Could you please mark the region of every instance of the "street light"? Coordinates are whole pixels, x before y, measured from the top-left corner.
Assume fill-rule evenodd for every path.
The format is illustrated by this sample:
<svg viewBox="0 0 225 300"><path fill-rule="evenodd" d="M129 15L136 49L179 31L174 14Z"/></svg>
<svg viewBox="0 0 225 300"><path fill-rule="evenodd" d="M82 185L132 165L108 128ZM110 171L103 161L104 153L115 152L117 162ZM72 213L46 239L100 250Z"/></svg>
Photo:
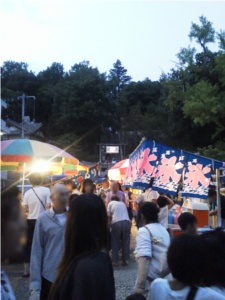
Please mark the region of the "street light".
<svg viewBox="0 0 225 300"><path fill-rule="evenodd" d="M34 96L26 96L24 93L23 95L18 97L18 99L22 99L22 129L21 138L24 138L24 125L25 109L25 99L31 99L36 100L36 97Z"/></svg>

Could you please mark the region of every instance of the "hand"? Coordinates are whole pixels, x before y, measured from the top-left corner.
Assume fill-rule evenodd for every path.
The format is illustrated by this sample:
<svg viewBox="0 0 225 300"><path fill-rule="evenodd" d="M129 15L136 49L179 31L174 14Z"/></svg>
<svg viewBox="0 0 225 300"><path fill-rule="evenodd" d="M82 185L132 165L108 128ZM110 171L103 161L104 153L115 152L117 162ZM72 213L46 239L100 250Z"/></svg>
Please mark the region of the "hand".
<svg viewBox="0 0 225 300"><path fill-rule="evenodd" d="M38 291L32 290L30 295L29 300L40 300L40 291Z"/></svg>

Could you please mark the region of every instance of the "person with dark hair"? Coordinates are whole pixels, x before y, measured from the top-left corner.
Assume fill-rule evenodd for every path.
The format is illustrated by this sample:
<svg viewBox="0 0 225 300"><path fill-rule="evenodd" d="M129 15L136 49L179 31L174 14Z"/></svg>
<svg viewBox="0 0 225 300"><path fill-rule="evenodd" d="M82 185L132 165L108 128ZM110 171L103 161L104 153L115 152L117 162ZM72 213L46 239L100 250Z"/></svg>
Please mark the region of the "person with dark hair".
<svg viewBox="0 0 225 300"><path fill-rule="evenodd" d="M3 261L9 258L12 258L21 253L23 249L22 239L25 233L26 227L25 216L23 216L23 211L19 200L17 197L20 191L16 188L12 189L5 188L1 193L1 258ZM14 300L16 299L8 279L4 271L1 270L1 300Z"/></svg>
<svg viewBox="0 0 225 300"><path fill-rule="evenodd" d="M24 252L24 270L23 277L29 277L29 265L30 261L31 249L33 237L35 225L37 219L42 212L51 207L50 190L51 189L41 186L42 182L42 176L38 173L33 173L29 176L29 180L32 186L32 188L27 191L24 195L23 200L23 204L25 209L27 213L27 243Z"/></svg>
<svg viewBox="0 0 225 300"><path fill-rule="evenodd" d="M158 222L158 217L159 209L155 203L149 202L145 202L139 207L138 218L138 222L139 226L143 226L139 230L136 238L136 250L138 262L138 276L135 289L135 292L145 295L148 291L151 283L154 279L167 276L169 272L166 260L166 254L170 243L170 239L169 234L165 228L160 224Z"/></svg>
<svg viewBox="0 0 225 300"><path fill-rule="evenodd" d="M57 277L53 285L50 293L49 300L63 300L67 299L80 300L115 300L115 287L112 264L109 256L107 250L109 246L109 231L107 221L107 216L104 204L100 197L90 193L79 196L72 203L68 215L65 237L65 245L63 257L59 269Z"/></svg>
<svg viewBox="0 0 225 300"><path fill-rule="evenodd" d="M134 293L136 294L132 294L125 299L127 300L146 300L146 298L141 294L140 294Z"/></svg>
<svg viewBox="0 0 225 300"><path fill-rule="evenodd" d="M210 204L211 208L210 215L211 216L217 215L218 212L217 207L217 191L214 189L209 189L208 193L208 197ZM225 196L224 196L220 194L221 208L221 225L224 229L225 227Z"/></svg>
<svg viewBox="0 0 225 300"><path fill-rule="evenodd" d="M43 300L47 300L51 286L56 276L56 271L61 259L64 246L64 241L63 236L65 231L67 214L66 205L70 194L64 184L56 184L52 187L51 192L52 206L50 210L47 210L38 217L35 228L32 246L30 271L31 275L30 285L31 295L30 300L37 299Z"/></svg>
<svg viewBox="0 0 225 300"><path fill-rule="evenodd" d="M126 266L128 264L130 247L130 221L125 203L121 202L119 197L117 195L113 195L109 204L107 208L108 215L111 220L111 232L112 254L112 258L114 267L119 266L119 257L118 253L121 242L122 248L122 266Z"/></svg>
<svg viewBox="0 0 225 300"><path fill-rule="evenodd" d="M168 197L166 195L162 195L157 199L157 203L160 209L160 211L158 215L158 219L160 224L166 229L168 229L168 222L169 210L174 206L174 202Z"/></svg>
<svg viewBox="0 0 225 300"><path fill-rule="evenodd" d="M69 198L69 205L68 210L71 204L79 195L77 194L71 194Z"/></svg>
<svg viewBox="0 0 225 300"><path fill-rule="evenodd" d="M73 180L70 180L66 181L65 185L67 188L71 193L71 194L75 194L80 195L80 193L78 189L77 190L77 186L76 184Z"/></svg>
<svg viewBox="0 0 225 300"><path fill-rule="evenodd" d="M202 287L198 287L202 282L204 274L203 268L206 263L204 259L204 248L199 236L195 236L186 234L182 234L174 238L169 248L167 257L168 259L168 265L173 277L173 280L157 279L151 284L148 300L154 300L163 299L172 300L176 299L185 300L187 299L204 300L208 299L213 300L221 300L225 298L218 293L209 288Z"/></svg>
<svg viewBox="0 0 225 300"><path fill-rule="evenodd" d="M119 189L119 185L116 181L112 181L114 182L111 182L110 189L111 191L107 193L106 204L108 205L110 203L112 196L116 195L117 196L118 196L121 202L125 203L125 194L121 191Z"/></svg>
<svg viewBox="0 0 225 300"><path fill-rule="evenodd" d="M211 288L221 294L225 297L225 232L220 228L216 229L216 230L203 233L200 237L203 243L203 247L204 251L202 252L203 258L204 256L205 263L203 267L203 280L202 284Z"/></svg>
<svg viewBox="0 0 225 300"><path fill-rule="evenodd" d="M93 181L90 179L85 179L82 183L82 192L83 194L87 194L92 193L92 194L94 193L94 189L95 189Z"/></svg>
<svg viewBox="0 0 225 300"><path fill-rule="evenodd" d="M184 233L193 234L193 235L197 234L197 218L192 214L188 212L185 212L181 214L178 219L178 223L181 229Z"/></svg>

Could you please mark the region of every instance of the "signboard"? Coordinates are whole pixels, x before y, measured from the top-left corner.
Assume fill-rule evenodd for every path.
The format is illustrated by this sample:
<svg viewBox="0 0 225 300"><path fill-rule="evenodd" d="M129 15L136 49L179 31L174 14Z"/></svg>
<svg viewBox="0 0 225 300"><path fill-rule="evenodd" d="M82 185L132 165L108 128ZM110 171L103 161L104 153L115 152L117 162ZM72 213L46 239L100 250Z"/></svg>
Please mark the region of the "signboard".
<svg viewBox="0 0 225 300"><path fill-rule="evenodd" d="M106 146L106 153L110 153L108 154L113 153L119 153L119 146Z"/></svg>

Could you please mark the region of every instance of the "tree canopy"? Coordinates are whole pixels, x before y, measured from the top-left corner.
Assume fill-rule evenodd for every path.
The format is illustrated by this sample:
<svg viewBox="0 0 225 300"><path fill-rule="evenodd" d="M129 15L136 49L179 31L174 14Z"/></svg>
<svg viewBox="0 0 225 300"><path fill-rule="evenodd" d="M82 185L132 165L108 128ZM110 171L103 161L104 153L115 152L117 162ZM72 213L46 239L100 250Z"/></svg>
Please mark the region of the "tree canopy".
<svg viewBox="0 0 225 300"><path fill-rule="evenodd" d="M127 143L126 150L126 155L133 151L142 137L144 136L181 149L192 151L217 159L225 160L225 30L216 32L211 22L205 17L201 16L198 24L192 22L189 35L191 44L186 47L182 47L177 55L178 60L168 74L163 74L158 81L152 81L148 78L137 82L133 81L127 70L119 59L114 64L107 74L101 73L87 61L76 63L66 72L62 63L55 62L44 70L37 74L29 70L26 62L5 61L2 66L2 97L10 104L6 116L21 122L21 102L16 98L23 93L36 96L36 121L42 122L46 140L63 147L73 144L71 151L82 159L89 160L98 160L98 145L104 135L109 143L112 136L116 136ZM27 100L26 107L26 114L32 116L32 104ZM210 50L211 43L218 43L218 51L214 52ZM202 50L196 51L195 43L199 44Z"/></svg>

